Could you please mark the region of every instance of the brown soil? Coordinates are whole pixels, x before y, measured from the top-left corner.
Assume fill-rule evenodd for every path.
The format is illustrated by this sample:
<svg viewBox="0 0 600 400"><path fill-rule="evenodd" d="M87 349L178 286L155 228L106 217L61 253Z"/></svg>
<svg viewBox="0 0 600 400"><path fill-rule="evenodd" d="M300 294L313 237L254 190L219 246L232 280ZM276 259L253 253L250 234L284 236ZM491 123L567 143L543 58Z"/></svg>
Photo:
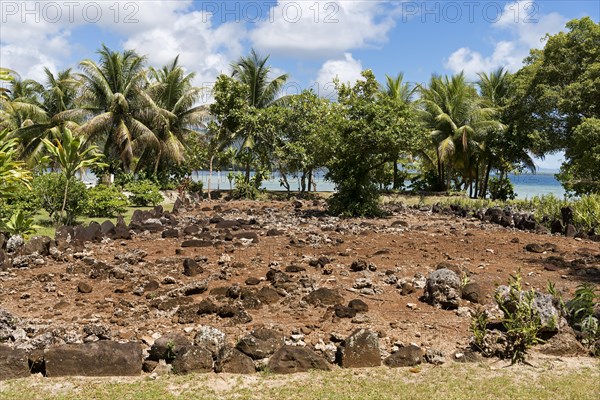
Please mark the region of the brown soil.
<svg viewBox="0 0 600 400"><path fill-rule="evenodd" d="M553 282L566 299L571 297L577 285L596 276L588 273L590 269L599 269L600 245L594 242L557 236L543 235L508 229L476 220L405 209L383 219L341 219L324 216L322 204L306 202L297 210L292 202L226 202L212 201L180 214L178 227L182 228L192 218L216 235L220 232L207 219L217 214L227 219L256 219L258 224L250 226L259 234L260 242L247 244L238 239L217 242L211 247L178 249L185 237L162 239L160 233L135 235L132 240L119 240L85 245L84 255L115 265L115 255L140 248L148 253L144 261L131 266L124 279L106 278L91 279L83 254L69 254L68 261L58 262L49 257L42 267L4 272L0 276L1 307L19 317L82 335L85 324L96 323L109 326L114 339L141 340L157 333L178 332L193 339L197 325L210 325L223 330L232 344L240 337L256 327L264 326L279 329L287 336L301 331L308 346L322 341L328 343L333 332L345 337L360 326L379 331L384 349L390 351L394 342L411 343L449 353L468 346L470 318L454 311L437 309L419 300L423 289L402 296L397 286L385 283L386 271L409 281L420 274L426 277L440 263L445 262L461 268L470 281L483 286L486 307L492 308L494 286L506 283L511 275L521 273L525 287L545 291L548 282ZM178 306L161 310L154 307L166 293L185 284L206 279L209 283L207 292L186 297L195 304L209 297L218 305L236 301L210 291L236 284L245 289L255 290L272 285L265 278L270 266L284 271L290 265L303 266L305 271L289 273L292 283L287 288L288 295L275 304L247 310L253 320L248 323L236 323L230 318L221 318L214 314L195 317L194 323L179 323ZM346 302L359 298L369 305L366 319L337 318L331 308L308 305L301 299L315 288L336 288ZM208 256L203 273L194 277L183 276L183 259ZM375 294L365 295L352 288L357 278L368 278L375 288ZM527 252L524 247L530 243L553 243L557 251L542 253ZM349 265L358 258L377 266L375 271L352 272ZM322 256L329 257L331 274L325 275L322 267L309 266L309 261ZM135 293L136 289L152 280L159 282L158 290ZM575 259L582 259L582 269L577 270L561 265L561 259L568 263ZM88 282L94 290L86 294L77 291L80 281ZM256 287L244 283L249 276L262 279ZM266 231L275 227L284 233L279 236L267 236ZM475 310L476 305L463 300L461 305ZM176 283L165 284L165 277L173 277Z"/></svg>

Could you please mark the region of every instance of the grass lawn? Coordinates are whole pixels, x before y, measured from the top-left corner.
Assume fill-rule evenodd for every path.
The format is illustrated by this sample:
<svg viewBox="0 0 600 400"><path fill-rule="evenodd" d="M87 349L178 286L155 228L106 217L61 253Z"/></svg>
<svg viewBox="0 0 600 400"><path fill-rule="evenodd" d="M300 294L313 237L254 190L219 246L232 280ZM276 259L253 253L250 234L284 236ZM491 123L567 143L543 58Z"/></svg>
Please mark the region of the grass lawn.
<svg viewBox="0 0 600 400"><path fill-rule="evenodd" d="M36 377L0 383L0 399L143 399L147 400L188 399L336 399L455 399L476 400L525 399L549 400L561 399L596 400L600 398L600 364L587 362L585 366L563 368L557 365L532 367L496 365L492 362L471 365L451 364L440 367L425 365L416 369L398 369L378 368L349 370L337 369L332 372L314 372L284 376L265 373L248 376L240 376L225 374L194 374L183 376L163 376L153 379L148 377L130 378L46 378Z"/></svg>

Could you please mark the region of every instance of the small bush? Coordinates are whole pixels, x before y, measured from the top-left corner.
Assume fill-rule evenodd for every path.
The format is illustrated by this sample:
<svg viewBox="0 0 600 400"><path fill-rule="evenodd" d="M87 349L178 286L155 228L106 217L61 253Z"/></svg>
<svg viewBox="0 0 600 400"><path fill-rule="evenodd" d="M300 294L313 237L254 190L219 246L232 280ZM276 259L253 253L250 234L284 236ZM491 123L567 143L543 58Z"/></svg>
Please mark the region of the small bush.
<svg viewBox="0 0 600 400"><path fill-rule="evenodd" d="M88 190L88 202L86 210L86 214L91 217L113 217L125 212L129 203L127 197L115 186L98 185Z"/></svg>
<svg viewBox="0 0 600 400"><path fill-rule="evenodd" d="M159 190L158 186L147 180L141 180L130 183L125 188L131 193L129 200L131 204L138 207L149 206L155 206L161 203L164 199Z"/></svg>
<svg viewBox="0 0 600 400"><path fill-rule="evenodd" d="M37 228L34 224L34 219L30 217L22 210L18 210L8 219L0 220L0 231L6 233L10 235L20 235L26 238L30 235L35 233Z"/></svg>
<svg viewBox="0 0 600 400"><path fill-rule="evenodd" d="M573 202L574 222L577 226L586 231L593 231L599 233L600 227L600 194L592 194L590 195L584 195L578 200Z"/></svg>
<svg viewBox="0 0 600 400"><path fill-rule="evenodd" d="M201 194L203 190L203 182L201 181L192 181L189 183L188 190L189 192L193 193L197 193Z"/></svg>
<svg viewBox="0 0 600 400"><path fill-rule="evenodd" d="M63 199L66 182L64 175L57 173L50 173L36 177L33 181L33 191L37 198L41 208L48 212L49 216L55 221L60 220L60 213L63 203ZM68 224L73 224L77 216L84 214L87 203L87 190L85 184L76 178L70 178L69 185L64 219L63 223Z"/></svg>
<svg viewBox="0 0 600 400"><path fill-rule="evenodd" d="M496 200L496 199L505 201L515 199L516 195L514 191L514 187L512 183L508 178L500 179L496 177L491 177L489 181L489 192L492 200Z"/></svg>
<svg viewBox="0 0 600 400"><path fill-rule="evenodd" d="M239 173L235 177L235 187L232 192L232 199L250 199L254 200L258 197L259 191L252 180L246 183L243 174Z"/></svg>

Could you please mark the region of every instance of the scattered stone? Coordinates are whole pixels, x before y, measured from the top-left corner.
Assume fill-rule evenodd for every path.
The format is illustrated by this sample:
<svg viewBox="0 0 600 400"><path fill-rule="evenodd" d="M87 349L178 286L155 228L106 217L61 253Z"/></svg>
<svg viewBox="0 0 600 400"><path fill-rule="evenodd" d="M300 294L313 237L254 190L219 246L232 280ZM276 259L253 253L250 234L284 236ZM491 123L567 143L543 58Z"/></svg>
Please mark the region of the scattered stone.
<svg viewBox="0 0 600 400"><path fill-rule="evenodd" d="M235 348L230 347L226 347L222 348L218 356L215 366L215 372L220 373L247 374L255 373L256 369L252 358Z"/></svg>
<svg viewBox="0 0 600 400"><path fill-rule="evenodd" d="M317 306L333 306L344 302L344 298L335 290L327 288L319 288L308 295L304 297L304 301L312 305Z"/></svg>
<svg viewBox="0 0 600 400"><path fill-rule="evenodd" d="M284 345L284 337L280 332L270 329L261 328L253 331L248 335L241 338L236 347L245 354L254 359L261 359L269 356L275 352L279 348Z"/></svg>
<svg viewBox="0 0 600 400"><path fill-rule="evenodd" d="M78 288L78 292L83 293L85 294L90 293L93 291L93 288L89 283L82 281L80 283L79 281L77 288Z"/></svg>
<svg viewBox="0 0 600 400"><path fill-rule="evenodd" d="M179 334L172 333L168 333L157 339L151 347L148 358L151 360L158 361L162 359L169 361L171 361L185 348L191 347L192 345L190 341L186 337Z"/></svg>
<svg viewBox="0 0 600 400"><path fill-rule="evenodd" d="M48 256L52 240L47 236L37 236L32 238L26 243L24 245L22 250L22 254L26 255L35 253L43 257Z"/></svg>
<svg viewBox="0 0 600 400"><path fill-rule="evenodd" d="M367 304L364 301L360 299L353 299L348 303L348 307L354 309L357 313L361 313L368 312L369 308Z"/></svg>
<svg viewBox="0 0 600 400"><path fill-rule="evenodd" d="M226 343L226 337L224 333L217 329L213 327L209 326L200 326L194 340L195 345L206 349L210 351L215 359L220 351L225 347Z"/></svg>
<svg viewBox="0 0 600 400"><path fill-rule="evenodd" d="M187 240L182 242L181 247L185 248L188 247L210 247L213 245L212 241L207 240L191 239L192 240Z"/></svg>
<svg viewBox="0 0 600 400"><path fill-rule="evenodd" d="M392 368L405 367L409 367L421 364L423 359L423 352L421 348L417 346L413 345L408 345L410 346L402 347L397 351L384 360L384 364Z"/></svg>
<svg viewBox="0 0 600 400"><path fill-rule="evenodd" d="M282 347L278 350L270 357L268 365L270 370L275 373L281 374L285 374L301 372L306 372L310 370L320 370L329 371L330 367L325 359L306 347L292 346L287 345Z"/></svg>
<svg viewBox="0 0 600 400"><path fill-rule="evenodd" d="M188 258L186 258L183 263L184 270L183 273L185 275L191 277L198 275L204 272L204 270L195 260Z"/></svg>
<svg viewBox="0 0 600 400"><path fill-rule="evenodd" d="M428 303L434 306L446 309L453 309L458 308L461 296L461 284L460 279L457 274L450 270L445 268L443 268L432 272L427 279L425 290L425 298Z"/></svg>
<svg viewBox="0 0 600 400"><path fill-rule="evenodd" d="M110 341L99 341L94 343L80 344L68 344L51 348L44 350L44 356L46 376L50 377L71 376L135 376L140 375L142 368L142 349L139 343L130 342L126 343L121 343Z"/></svg>
<svg viewBox="0 0 600 400"><path fill-rule="evenodd" d="M430 364L437 365L441 365L445 363L446 361L445 355L442 351L433 349L428 349L426 352L424 357L426 362Z"/></svg>
<svg viewBox="0 0 600 400"><path fill-rule="evenodd" d="M192 346L184 348L177 353L172 363L173 372L176 374L185 374L193 372L204 373L211 372L213 369L213 358L211 352L204 348L197 346Z"/></svg>
<svg viewBox="0 0 600 400"><path fill-rule="evenodd" d="M483 302L484 298L481 286L475 282L471 282L462 287L462 298L469 301L473 303L479 303Z"/></svg>
<svg viewBox="0 0 600 400"><path fill-rule="evenodd" d="M337 358L338 363L344 368L376 367L381 365L381 359L378 334L367 329L358 329L351 334L342 344L338 349Z"/></svg>
<svg viewBox="0 0 600 400"><path fill-rule="evenodd" d="M351 270L355 272L359 272L362 271L367 270L368 266L368 264L363 260L356 260L354 261L353 261L350 267Z"/></svg>
<svg viewBox="0 0 600 400"><path fill-rule="evenodd" d="M254 277L250 277L245 280L245 284L249 286L254 286L260 284L261 280L258 278Z"/></svg>
<svg viewBox="0 0 600 400"><path fill-rule="evenodd" d="M343 306L345 305L338 304L334 306L334 310L335 314L338 318L353 318L356 316L357 312L354 308Z"/></svg>
<svg viewBox="0 0 600 400"><path fill-rule="evenodd" d="M28 362L28 357L26 351L12 348L4 345L0 345L0 381L12 379L30 377L30 370Z"/></svg>

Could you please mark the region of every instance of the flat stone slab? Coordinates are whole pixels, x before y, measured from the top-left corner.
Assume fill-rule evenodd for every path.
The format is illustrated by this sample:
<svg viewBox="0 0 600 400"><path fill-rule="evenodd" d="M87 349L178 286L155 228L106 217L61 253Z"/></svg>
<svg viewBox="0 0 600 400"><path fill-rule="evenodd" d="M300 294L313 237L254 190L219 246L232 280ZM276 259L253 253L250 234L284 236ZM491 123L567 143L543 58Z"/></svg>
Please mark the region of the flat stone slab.
<svg viewBox="0 0 600 400"><path fill-rule="evenodd" d="M30 371L28 363L28 354L23 350L14 349L7 346L0 345L0 381L28 377L30 376Z"/></svg>
<svg viewBox="0 0 600 400"><path fill-rule="evenodd" d="M101 341L87 344L68 344L49 348L44 351L44 357L47 377L72 376L135 376L142 373L142 349L140 344L132 342L124 343L109 341Z"/></svg>

